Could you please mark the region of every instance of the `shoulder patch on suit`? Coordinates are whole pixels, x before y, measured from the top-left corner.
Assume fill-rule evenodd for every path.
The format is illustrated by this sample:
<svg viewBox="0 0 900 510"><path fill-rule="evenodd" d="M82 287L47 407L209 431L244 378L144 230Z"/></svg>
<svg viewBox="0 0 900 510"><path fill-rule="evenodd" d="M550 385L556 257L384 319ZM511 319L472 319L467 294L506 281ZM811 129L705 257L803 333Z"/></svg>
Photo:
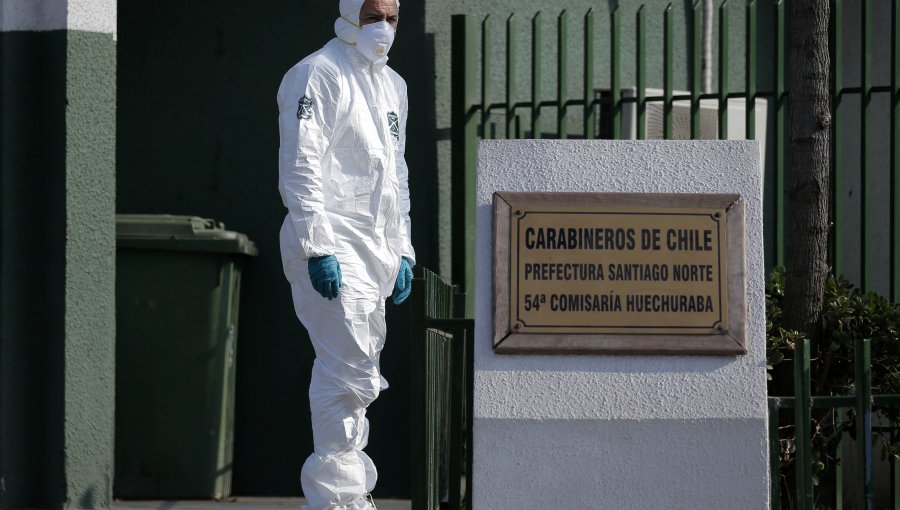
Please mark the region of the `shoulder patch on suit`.
<svg viewBox="0 0 900 510"><path fill-rule="evenodd" d="M306 96L304 96L299 100L298 104L297 119L310 119L312 116L312 108L314 104L314 100Z"/></svg>
<svg viewBox="0 0 900 510"><path fill-rule="evenodd" d="M399 120L398 115L393 111L387 112L387 118L390 132L392 136L395 140L399 142Z"/></svg>

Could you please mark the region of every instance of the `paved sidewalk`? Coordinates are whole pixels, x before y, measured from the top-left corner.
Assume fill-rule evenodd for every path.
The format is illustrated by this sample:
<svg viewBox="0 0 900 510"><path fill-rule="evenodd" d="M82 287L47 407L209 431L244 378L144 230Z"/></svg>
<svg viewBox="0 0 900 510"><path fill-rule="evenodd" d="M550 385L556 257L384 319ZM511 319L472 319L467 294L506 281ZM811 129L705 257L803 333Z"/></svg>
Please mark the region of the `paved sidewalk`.
<svg viewBox="0 0 900 510"><path fill-rule="evenodd" d="M239 497L237 498L229 498L223 501L145 501L115 501L111 510L299 510L301 505L305 503L305 499L299 498L265 498ZM378 510L410 510L412 504L407 500L389 500L375 499Z"/></svg>

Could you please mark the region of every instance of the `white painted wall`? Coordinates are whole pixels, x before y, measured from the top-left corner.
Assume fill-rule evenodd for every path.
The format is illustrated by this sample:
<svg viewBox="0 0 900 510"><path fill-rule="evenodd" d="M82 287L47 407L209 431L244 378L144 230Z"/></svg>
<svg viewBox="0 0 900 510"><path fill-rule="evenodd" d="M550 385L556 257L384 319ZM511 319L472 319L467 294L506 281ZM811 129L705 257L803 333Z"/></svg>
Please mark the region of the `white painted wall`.
<svg viewBox="0 0 900 510"><path fill-rule="evenodd" d="M752 141L649 141L522 140L518 141L484 141L479 145L477 195L477 259L473 502L475 510L564 509L724 509L749 510L769 507L765 366L764 275L761 193L757 143ZM738 357L716 357L496 355L491 348L492 326L492 193L496 191L664 192L669 193L740 193L746 201L746 247L748 326L748 355Z"/></svg>
<svg viewBox="0 0 900 510"><path fill-rule="evenodd" d="M0 31L43 31L68 29L116 35L117 25L117 0L1 0L0 5Z"/></svg>
<svg viewBox="0 0 900 510"><path fill-rule="evenodd" d="M68 0L68 29L113 34L115 40L117 34L117 0Z"/></svg>

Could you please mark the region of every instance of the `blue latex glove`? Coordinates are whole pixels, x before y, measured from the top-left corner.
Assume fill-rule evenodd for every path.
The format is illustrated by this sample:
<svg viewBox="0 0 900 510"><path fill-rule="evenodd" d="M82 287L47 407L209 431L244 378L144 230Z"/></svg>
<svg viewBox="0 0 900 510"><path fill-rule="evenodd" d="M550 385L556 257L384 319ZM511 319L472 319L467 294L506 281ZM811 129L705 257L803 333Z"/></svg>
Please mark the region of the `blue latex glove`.
<svg viewBox="0 0 900 510"><path fill-rule="evenodd" d="M412 280L413 278L412 265L406 257L402 257L400 268L395 284L395 287L391 297L394 304L398 305L404 302L408 297L412 289Z"/></svg>
<svg viewBox="0 0 900 510"><path fill-rule="evenodd" d="M334 255L326 255L328 256L313 257L308 260L309 273L311 282L314 289L325 298L331 300L337 297L340 289L342 276L339 262Z"/></svg>

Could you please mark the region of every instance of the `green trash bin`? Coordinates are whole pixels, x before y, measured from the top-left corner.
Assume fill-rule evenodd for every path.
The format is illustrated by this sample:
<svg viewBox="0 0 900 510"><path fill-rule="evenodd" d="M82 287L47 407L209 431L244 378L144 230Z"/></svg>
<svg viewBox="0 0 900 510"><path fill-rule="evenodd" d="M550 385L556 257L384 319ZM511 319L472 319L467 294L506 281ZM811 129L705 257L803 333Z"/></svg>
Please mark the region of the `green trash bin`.
<svg viewBox="0 0 900 510"><path fill-rule="evenodd" d="M242 260L257 253L254 243L242 234L225 230L221 223L197 217L158 215L117 215L116 322L116 408L114 497L124 499L222 499L230 494L233 451L235 355Z"/></svg>

